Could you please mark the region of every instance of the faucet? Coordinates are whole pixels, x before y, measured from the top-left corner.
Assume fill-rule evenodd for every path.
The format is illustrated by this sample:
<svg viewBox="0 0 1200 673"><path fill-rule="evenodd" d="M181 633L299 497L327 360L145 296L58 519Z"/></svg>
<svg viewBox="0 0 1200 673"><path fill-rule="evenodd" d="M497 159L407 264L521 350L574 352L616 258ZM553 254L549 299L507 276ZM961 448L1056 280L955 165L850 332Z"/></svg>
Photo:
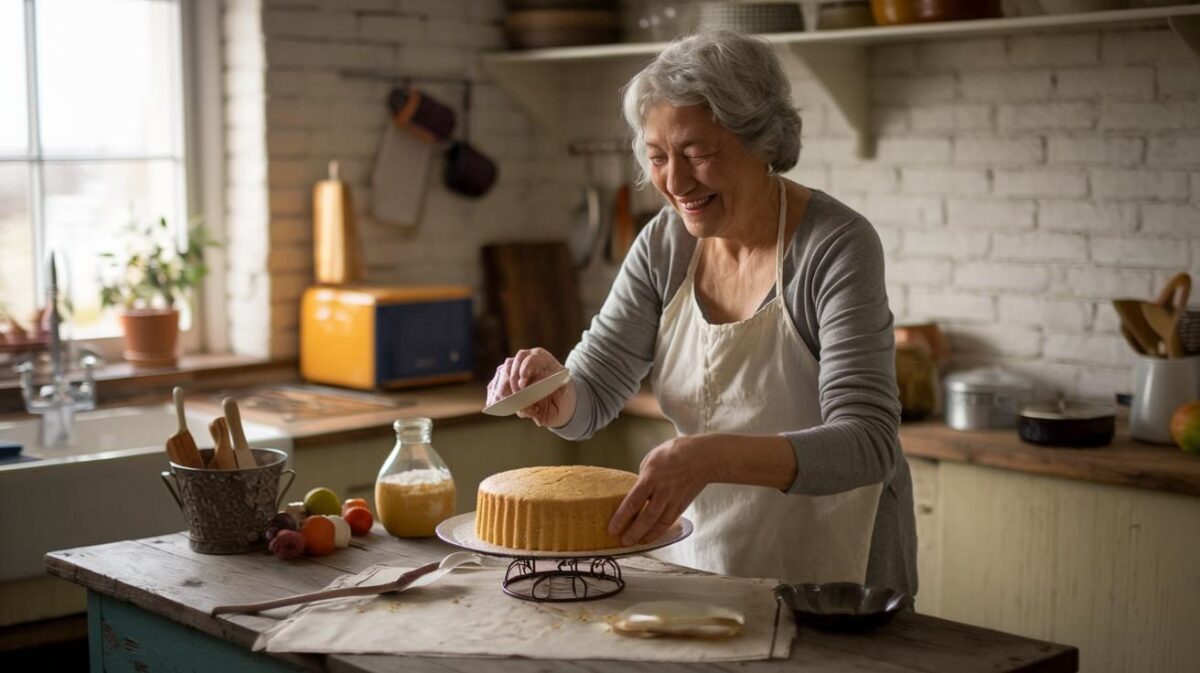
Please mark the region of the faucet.
<svg viewBox="0 0 1200 673"><path fill-rule="evenodd" d="M72 444L75 411L88 410L95 408L95 384L93 369L101 361L93 354L89 353L82 358L80 363L84 368L84 380L72 383L66 373L64 345L60 332L61 317L58 307L58 286L55 259L52 254L49 260L48 289L47 294L49 317L49 351L52 367L52 378L49 384L36 387L33 380L35 365L34 360L28 360L16 366L20 379L25 409L30 413L42 416L40 444L47 448L61 448Z"/></svg>

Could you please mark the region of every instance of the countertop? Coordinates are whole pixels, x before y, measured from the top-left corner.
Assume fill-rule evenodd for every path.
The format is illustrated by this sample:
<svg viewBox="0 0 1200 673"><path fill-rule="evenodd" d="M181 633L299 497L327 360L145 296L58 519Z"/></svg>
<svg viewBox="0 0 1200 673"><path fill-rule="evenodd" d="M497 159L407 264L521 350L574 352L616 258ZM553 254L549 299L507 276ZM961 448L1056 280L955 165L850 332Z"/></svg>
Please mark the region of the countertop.
<svg viewBox="0 0 1200 673"><path fill-rule="evenodd" d="M89 588L89 642L94 670L154 670L183 662L205 661L217 667L219 657L236 658L238 670L280 670L280 659L247 650L259 633L277 622L258 615L209 616L214 605L257 601L317 590L344 573L356 573L373 564L399 558L415 566L438 559L454 549L435 539L401 540L387 536L378 525L372 533L329 556L284 562L263 553L221 556L192 553L184 533L54 552L45 557L48 573ZM1075 648L1021 637L915 613L903 613L886 626L864 634L832 634L800 626L790 660L703 665L709 671L782 671L787 670L925 672L1077 671L1079 654ZM510 671L584 670L603 673L633 670L662 672L695 670L695 664L509 659L426 658L387 656L286 656L288 663L312 670L364 671L443 670L471 672Z"/></svg>

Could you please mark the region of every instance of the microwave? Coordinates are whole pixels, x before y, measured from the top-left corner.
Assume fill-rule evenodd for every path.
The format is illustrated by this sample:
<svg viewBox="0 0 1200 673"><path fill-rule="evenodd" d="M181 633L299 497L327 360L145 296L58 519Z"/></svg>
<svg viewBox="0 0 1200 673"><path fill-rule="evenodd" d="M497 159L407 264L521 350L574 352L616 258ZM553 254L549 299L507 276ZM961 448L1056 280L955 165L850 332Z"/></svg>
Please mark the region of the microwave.
<svg viewBox="0 0 1200 673"><path fill-rule="evenodd" d="M307 381L367 390L407 387L470 380L473 376L473 315L471 294L469 288L454 286L314 286L305 291L301 301L300 332L300 375Z"/></svg>

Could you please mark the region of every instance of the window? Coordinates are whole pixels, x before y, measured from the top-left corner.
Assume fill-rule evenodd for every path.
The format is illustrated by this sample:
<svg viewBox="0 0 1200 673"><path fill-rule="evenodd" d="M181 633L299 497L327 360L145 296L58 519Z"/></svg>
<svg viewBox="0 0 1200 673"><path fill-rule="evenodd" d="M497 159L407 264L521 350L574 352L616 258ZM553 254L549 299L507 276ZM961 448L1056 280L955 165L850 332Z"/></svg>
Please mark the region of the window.
<svg viewBox="0 0 1200 673"><path fill-rule="evenodd" d="M67 261L67 274L60 268L60 287L69 293L74 309L71 321L74 338L106 337L119 333L113 315L100 312L99 287L100 252L115 249L114 240L131 219L152 220L162 216L177 227L180 240L184 240L188 212L184 114L184 80L180 0L0 0L0 305L25 324L36 306L44 305L45 259L52 250Z"/></svg>

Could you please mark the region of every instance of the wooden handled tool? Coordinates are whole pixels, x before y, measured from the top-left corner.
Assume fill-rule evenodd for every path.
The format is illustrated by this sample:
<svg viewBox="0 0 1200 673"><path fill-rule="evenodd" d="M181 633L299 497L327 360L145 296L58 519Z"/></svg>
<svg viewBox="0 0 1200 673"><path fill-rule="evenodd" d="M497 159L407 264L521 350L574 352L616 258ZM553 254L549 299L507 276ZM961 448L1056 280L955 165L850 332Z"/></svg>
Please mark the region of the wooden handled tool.
<svg viewBox="0 0 1200 673"><path fill-rule="evenodd" d="M221 469L236 469L238 465L234 450L231 441L228 423L223 416L219 416L210 422L209 429L214 441L215 448L212 461L208 464L210 468Z"/></svg>
<svg viewBox="0 0 1200 673"><path fill-rule="evenodd" d="M256 463L245 437L236 400L231 397L226 397L223 401L223 408L233 442L233 447L238 468L256 467Z"/></svg>
<svg viewBox="0 0 1200 673"><path fill-rule="evenodd" d="M439 569L440 563L435 561L405 573L395 580L379 585L357 586L338 589L329 589L272 600L253 603L214 606L211 610L211 615L217 615L231 613L254 613L275 608L333 598L357 596L375 595L398 591L406 588L417 579Z"/></svg>
<svg viewBox="0 0 1200 673"><path fill-rule="evenodd" d="M173 390L173 397L178 423L178 431L166 440L166 449L171 461L182 466L192 468L204 468L203 461L193 438L187 428L184 407L183 389L177 386Z"/></svg>

